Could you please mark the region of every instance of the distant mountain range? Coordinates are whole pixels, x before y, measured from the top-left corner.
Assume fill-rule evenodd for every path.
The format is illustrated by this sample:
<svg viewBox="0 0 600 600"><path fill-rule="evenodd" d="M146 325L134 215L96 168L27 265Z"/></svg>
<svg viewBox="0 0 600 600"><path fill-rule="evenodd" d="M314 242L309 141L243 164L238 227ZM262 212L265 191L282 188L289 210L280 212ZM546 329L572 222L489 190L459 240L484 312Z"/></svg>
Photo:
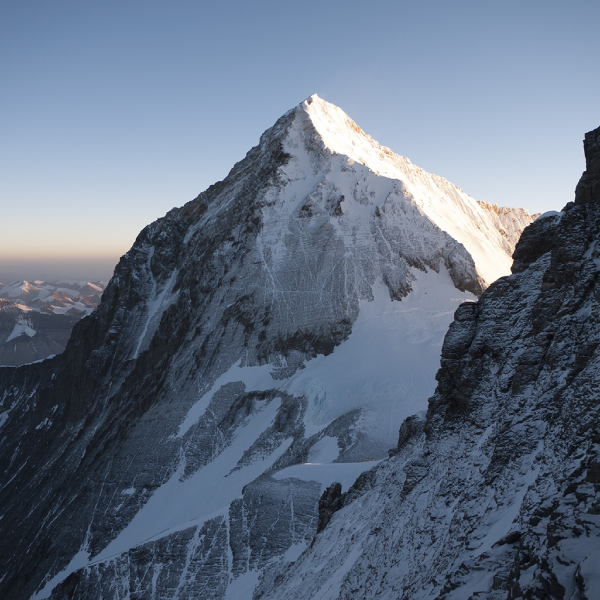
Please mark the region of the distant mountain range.
<svg viewBox="0 0 600 600"><path fill-rule="evenodd" d="M7 284L0 283L0 366L16 366L41 360L64 351L74 325L82 318L90 314L99 303L105 286L105 282L70 281L54 282L18 280Z"/></svg>

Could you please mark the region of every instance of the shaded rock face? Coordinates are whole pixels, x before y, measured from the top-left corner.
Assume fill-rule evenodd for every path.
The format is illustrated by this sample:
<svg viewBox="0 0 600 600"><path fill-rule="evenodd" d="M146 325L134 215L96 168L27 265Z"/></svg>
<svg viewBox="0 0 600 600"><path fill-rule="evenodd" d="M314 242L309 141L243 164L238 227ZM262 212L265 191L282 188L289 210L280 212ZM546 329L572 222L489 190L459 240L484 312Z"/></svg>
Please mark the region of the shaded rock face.
<svg viewBox="0 0 600 600"><path fill-rule="evenodd" d="M525 230L515 252L515 273L492 284L477 303L460 305L444 341L436 391L424 419L412 418L402 426L399 443L391 458L369 474L369 484L352 487L312 546L271 587L264 585L255 596L262 598L310 598L327 589L329 598L441 599L488 598L596 598L600 555L600 412L600 201L578 201L559 213L534 222ZM596 132L586 135L586 184L593 180Z"/></svg>
<svg viewBox="0 0 600 600"><path fill-rule="evenodd" d="M316 533L320 533L326 527L334 513L342 507L343 502L342 487L339 482L334 482L324 491L319 501L318 510L319 508L319 516Z"/></svg>
<svg viewBox="0 0 600 600"><path fill-rule="evenodd" d="M244 311L244 283L231 301L223 304L223 293L233 287L236 277L230 266L243 264L260 228L259 203L262 190L288 158L281 146L280 133L290 126L291 115L282 119L232 172L228 180L211 187L196 200L142 230L131 250L121 260L96 312L76 325L67 351L50 362L0 371L4 416L3 439L0 456L4 481L12 483L0 491L3 519L16 525L3 529L1 548L4 597L29 598L48 573L52 576L64 569L79 551L96 555L126 526L157 489L178 468L182 451L189 456L191 464L202 464L226 447L227 414L245 401L243 390L221 396L220 417L211 427L223 445L216 446L214 437L197 440L193 430L183 443L173 435L205 384L208 388L224 368L244 354L250 331ZM111 589L127 590L130 582L113 577L114 569L130 569L133 583L138 569L126 551L112 562L100 564L80 582L71 577L56 597L100 597ZM211 204L210 235L197 235L183 244L192 224L200 229ZM229 416L229 426L243 424L245 413ZM228 550L226 543L214 547L222 561ZM22 557L27 548L31 549L27 569L23 569ZM221 541L218 527L203 525ZM230 212L219 211L220 203L230 201ZM198 430L208 429L209 416L198 424ZM196 538L188 531L183 537L190 543ZM293 418L288 419L288 430L297 425ZM209 315L205 307L212 305L218 309ZM278 412L289 414L287 405ZM24 513L29 519L18 523Z"/></svg>
<svg viewBox="0 0 600 600"><path fill-rule="evenodd" d="M76 324L66 351L50 361L0 372L0 596L10 598L178 598L183 597L224 598L229 584L242 576L271 582L278 567L287 563L311 542L317 527L321 480L277 477L280 470L305 461L320 448L335 449L326 460L349 462L382 457L408 408L394 401L395 390L420 408L431 391L426 377L392 385L389 380L399 369L396 361L380 379L364 381L353 399L323 384L329 362L359 328L362 332L395 310L413 355L417 347L436 359L450 314L462 298L475 298L510 261L497 221L451 183L425 172L375 142L338 109L314 97L282 117L224 180L144 229L129 252L120 261L95 313ZM423 280L434 282L435 294L424 321L411 296ZM429 463L415 462L411 481L418 486ZM372 484L367 475L344 500L355 498ZM390 441L374 436L382 415ZM364 358L382 342L380 336L366 345ZM359 317L375 305L379 310L361 322ZM325 364L318 378L315 365ZM343 381L353 375L341 370ZM385 399L371 389L383 389ZM520 234L517 226L506 235Z"/></svg>

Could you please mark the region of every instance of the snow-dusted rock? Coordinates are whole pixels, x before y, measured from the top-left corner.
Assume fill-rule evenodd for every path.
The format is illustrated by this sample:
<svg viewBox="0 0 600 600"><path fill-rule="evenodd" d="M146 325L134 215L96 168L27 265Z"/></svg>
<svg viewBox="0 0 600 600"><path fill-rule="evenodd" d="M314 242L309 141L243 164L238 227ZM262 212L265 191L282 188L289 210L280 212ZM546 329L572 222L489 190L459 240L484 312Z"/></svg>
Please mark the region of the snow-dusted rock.
<svg viewBox="0 0 600 600"><path fill-rule="evenodd" d="M516 250L514 274L496 281L477 302L459 306L444 342L437 386L424 419L412 418L402 426L397 454L356 483L337 505L342 506L306 552L287 570L270 575L254 598L325 599L422 599L511 598L597 599L600 564L600 282L599 271L600 199L578 198L561 212L536 221L525 230ZM586 135L587 170L582 179L592 191L600 182L600 173L588 168L600 159L600 144L592 153L589 140L599 139L600 129Z"/></svg>
<svg viewBox="0 0 600 600"><path fill-rule="evenodd" d="M488 215L490 219L499 232L503 239L503 244L508 254L512 255L524 229L527 226L535 219L540 217L540 214L530 215L527 210L519 208L500 207L492 203L488 203L480 201L477 203Z"/></svg>

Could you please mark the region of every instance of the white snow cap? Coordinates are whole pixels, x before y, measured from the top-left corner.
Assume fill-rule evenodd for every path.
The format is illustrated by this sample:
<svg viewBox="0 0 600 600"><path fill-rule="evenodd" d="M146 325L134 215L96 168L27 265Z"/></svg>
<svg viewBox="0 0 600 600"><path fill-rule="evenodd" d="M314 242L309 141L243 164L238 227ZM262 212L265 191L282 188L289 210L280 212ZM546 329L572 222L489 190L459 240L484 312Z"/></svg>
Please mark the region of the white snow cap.
<svg viewBox="0 0 600 600"><path fill-rule="evenodd" d="M387 147L382 146L375 140L367 134L340 108L320 98L316 93L299 105L309 116L327 148L336 153L343 154L356 161L370 168L379 175L397 179L398 174L397 169L391 164L394 158L400 158ZM400 157L411 164L407 158Z"/></svg>

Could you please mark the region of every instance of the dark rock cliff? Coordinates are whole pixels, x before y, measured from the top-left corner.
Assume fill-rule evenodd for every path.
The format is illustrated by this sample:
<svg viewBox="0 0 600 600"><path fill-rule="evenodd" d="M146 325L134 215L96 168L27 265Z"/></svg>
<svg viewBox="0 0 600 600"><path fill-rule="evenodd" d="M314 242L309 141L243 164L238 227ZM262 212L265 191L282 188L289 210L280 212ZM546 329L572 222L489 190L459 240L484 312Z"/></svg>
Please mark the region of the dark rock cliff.
<svg viewBox="0 0 600 600"><path fill-rule="evenodd" d="M596 201L600 200L600 127L585 134L584 145L584 149L586 160L586 170L583 174L576 188L575 197L575 204L581 205L592 201Z"/></svg>

